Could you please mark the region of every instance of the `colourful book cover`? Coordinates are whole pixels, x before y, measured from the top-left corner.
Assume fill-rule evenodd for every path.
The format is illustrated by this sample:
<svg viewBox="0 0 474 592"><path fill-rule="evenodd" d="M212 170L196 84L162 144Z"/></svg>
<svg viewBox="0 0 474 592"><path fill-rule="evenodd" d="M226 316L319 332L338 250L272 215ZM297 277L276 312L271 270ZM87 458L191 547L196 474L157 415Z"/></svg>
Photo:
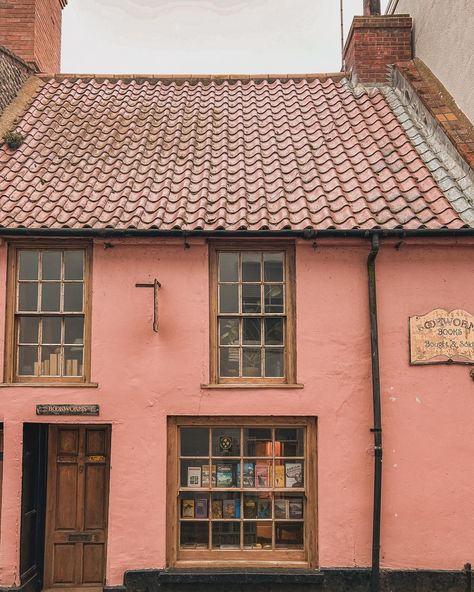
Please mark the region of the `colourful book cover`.
<svg viewBox="0 0 474 592"><path fill-rule="evenodd" d="M190 487L201 487L201 467L188 467L188 469L187 476L188 474L187 482L187 486Z"/></svg>
<svg viewBox="0 0 474 592"><path fill-rule="evenodd" d="M275 487L278 488L284 488L285 486L285 468L283 464L279 464L275 465Z"/></svg>
<svg viewBox="0 0 474 592"><path fill-rule="evenodd" d="M199 498L201 499L196 499L195 504L195 518L207 518L208 516L208 502L207 498Z"/></svg>
<svg viewBox="0 0 474 592"><path fill-rule="evenodd" d="M303 498L297 498L289 500L289 519L299 519L303 518Z"/></svg>
<svg viewBox="0 0 474 592"><path fill-rule="evenodd" d="M223 500L222 504L223 508L223 518L235 518L236 504L234 499L229 499L231 500Z"/></svg>
<svg viewBox="0 0 474 592"><path fill-rule="evenodd" d="M284 499L275 499L274 503L274 507L275 519L287 519L289 515L288 512L288 500Z"/></svg>
<svg viewBox="0 0 474 592"><path fill-rule="evenodd" d="M244 500L244 518L251 519L256 518L257 516L257 507L256 500L253 498L248 498Z"/></svg>
<svg viewBox="0 0 474 592"><path fill-rule="evenodd" d="M201 479L201 486L204 487L209 487L210 485L210 476L209 465L204 465L202 466Z"/></svg>
<svg viewBox="0 0 474 592"><path fill-rule="evenodd" d="M182 502L182 517L185 518L194 518L195 504L195 503L193 499L183 499Z"/></svg>
<svg viewBox="0 0 474 592"><path fill-rule="evenodd" d="M251 488L255 487L255 466L253 462L244 462L243 469L243 487Z"/></svg>
<svg viewBox="0 0 474 592"><path fill-rule="evenodd" d="M217 464L216 481L216 488L226 488L234 486L234 473L232 464Z"/></svg>
<svg viewBox="0 0 474 592"><path fill-rule="evenodd" d="M260 499L258 500L257 511L257 518L262 519L267 519L271 518L271 500L267 499Z"/></svg>
<svg viewBox="0 0 474 592"><path fill-rule="evenodd" d="M302 487L304 486L303 479L303 462L285 462L285 482L287 488Z"/></svg>
<svg viewBox="0 0 474 592"><path fill-rule="evenodd" d="M269 477L269 465L266 463L258 463L257 461L255 468L255 475L256 487L261 488L267 488L270 486Z"/></svg>
<svg viewBox="0 0 474 592"><path fill-rule="evenodd" d="M215 518L221 518L223 517L223 513L222 500L212 500L212 517Z"/></svg>
<svg viewBox="0 0 474 592"><path fill-rule="evenodd" d="M235 501L235 518L240 518L241 516L241 502L240 498L237 498Z"/></svg>

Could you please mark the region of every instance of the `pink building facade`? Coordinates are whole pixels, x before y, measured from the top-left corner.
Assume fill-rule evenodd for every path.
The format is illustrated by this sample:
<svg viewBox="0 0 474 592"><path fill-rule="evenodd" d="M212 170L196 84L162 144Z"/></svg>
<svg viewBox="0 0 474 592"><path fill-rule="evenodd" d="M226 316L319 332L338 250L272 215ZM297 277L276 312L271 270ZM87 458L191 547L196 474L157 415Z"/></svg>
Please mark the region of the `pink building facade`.
<svg viewBox="0 0 474 592"><path fill-rule="evenodd" d="M186 250L182 239L112 240L105 250L103 240L93 240L91 381L96 384L92 388L5 387L2 392L4 459L2 512L1 573L3 587L19 586L23 424L38 422L111 426L111 464L105 584L121 586L126 570L163 569L167 564L167 479L166 419L175 416L203 417L270 416L278 423L278 416L310 416L317 419L317 530L310 534L317 542L317 566L321 568L369 568L371 560L373 460L370 347L366 265L369 243L360 239L296 240L296 307L297 379L302 389L203 389L209 381L209 296L208 247L204 239L190 239ZM409 365L408 318L437 307L470 309L473 271L472 240L413 238L398 248L394 239L383 240L377 262L377 279L384 442L381 567L390 570L461 570L474 545L473 534L466 517L472 513L471 476L466 469L474 452L469 439L472 381L467 366L443 365L419 367ZM36 405L45 404L100 404L99 417L37 417ZM137 289L134 284L151 280L159 277L159 332L152 332L152 291ZM2 243L2 275L6 272L7 242Z"/></svg>

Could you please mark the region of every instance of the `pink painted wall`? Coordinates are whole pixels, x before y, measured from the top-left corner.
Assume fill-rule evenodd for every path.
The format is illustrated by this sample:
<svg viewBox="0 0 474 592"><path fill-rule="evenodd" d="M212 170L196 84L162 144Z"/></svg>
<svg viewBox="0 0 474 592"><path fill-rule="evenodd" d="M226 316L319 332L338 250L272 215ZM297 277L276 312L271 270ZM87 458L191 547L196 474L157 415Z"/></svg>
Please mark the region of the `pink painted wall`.
<svg viewBox="0 0 474 592"><path fill-rule="evenodd" d="M107 576L108 585L121 584L125 569L162 567L165 563L166 415L313 415L318 417L319 558L321 567L370 565L372 494L372 416L366 262L368 242L319 241L315 250L310 242L297 242L297 339L298 381L304 384L303 390L202 390L199 384L208 382L208 299L207 246L203 240L193 239L186 251L181 240L113 240L114 248L104 249L102 241L96 241L93 260L92 380L99 383L99 388L0 388L0 416L5 426L4 483L0 548L0 586L18 585L22 421L37 421L35 406L39 403L99 403L102 411L97 423L112 423L112 443ZM408 317L437 307L473 309L474 268L472 246L409 240L400 250L384 241L377 263L381 353L384 453L382 563L389 568L460 569L474 547L474 532L469 523L474 512L473 476L474 440L471 429L474 412L474 385L465 366L408 366ZM152 290L134 288L136 282L147 282L156 277L160 280L160 332L152 332ZM5 277L5 244L0 247L0 277ZM6 307L3 286L0 293L0 311ZM0 336L5 332L0 318ZM78 418L60 419L76 423Z"/></svg>

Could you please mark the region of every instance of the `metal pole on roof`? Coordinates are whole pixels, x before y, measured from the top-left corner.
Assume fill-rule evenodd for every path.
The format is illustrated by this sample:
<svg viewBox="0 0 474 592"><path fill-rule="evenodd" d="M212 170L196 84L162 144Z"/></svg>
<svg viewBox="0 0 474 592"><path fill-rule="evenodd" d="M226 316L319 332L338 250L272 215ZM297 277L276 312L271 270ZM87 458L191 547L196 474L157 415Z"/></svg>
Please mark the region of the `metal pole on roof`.
<svg viewBox="0 0 474 592"><path fill-rule="evenodd" d="M344 32L343 11L343 0L340 0L340 23L341 45L341 71L345 71L344 49Z"/></svg>

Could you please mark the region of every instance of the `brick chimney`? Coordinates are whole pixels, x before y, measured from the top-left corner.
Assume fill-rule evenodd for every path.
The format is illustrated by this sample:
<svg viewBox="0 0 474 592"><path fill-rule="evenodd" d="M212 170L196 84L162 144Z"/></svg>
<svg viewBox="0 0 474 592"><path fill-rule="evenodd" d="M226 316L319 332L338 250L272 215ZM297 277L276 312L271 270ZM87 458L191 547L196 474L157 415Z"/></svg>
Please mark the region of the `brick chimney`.
<svg viewBox="0 0 474 592"><path fill-rule="evenodd" d="M60 71L61 27L62 11L68 0L0 0L0 43L19 57L41 72L55 73Z"/></svg>
<svg viewBox="0 0 474 592"><path fill-rule="evenodd" d="M386 81L387 75L387 65L398 62L412 59L412 19L408 14L386 15L380 17L380 0L364 0L364 16L358 16L354 17L343 52L343 57L346 71L351 71L359 83L382 83Z"/></svg>

